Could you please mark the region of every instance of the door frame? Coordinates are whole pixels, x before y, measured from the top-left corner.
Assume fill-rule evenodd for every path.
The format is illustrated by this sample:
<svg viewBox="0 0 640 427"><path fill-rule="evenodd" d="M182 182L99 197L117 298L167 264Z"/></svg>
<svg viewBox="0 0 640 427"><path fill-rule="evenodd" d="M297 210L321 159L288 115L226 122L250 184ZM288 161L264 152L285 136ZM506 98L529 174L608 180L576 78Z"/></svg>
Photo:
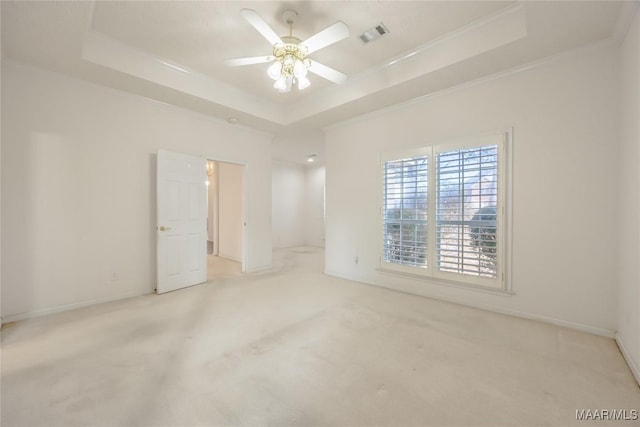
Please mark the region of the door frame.
<svg viewBox="0 0 640 427"><path fill-rule="evenodd" d="M247 217L247 206L248 202L247 191L247 174L248 164L241 162L226 159L212 155L203 156L206 161L212 161L218 163L224 163L242 167L242 201L243 199L242 208L242 225L243 223L241 240L242 248L241 271L243 274L247 273L247 268L249 252L248 251L247 238L249 223ZM219 176L217 171L216 174L216 185L217 183L216 191L219 191ZM214 241L219 240L219 236L214 236ZM218 247L218 257L219 255L219 245ZM218 209L219 207L219 200L218 202Z"/></svg>

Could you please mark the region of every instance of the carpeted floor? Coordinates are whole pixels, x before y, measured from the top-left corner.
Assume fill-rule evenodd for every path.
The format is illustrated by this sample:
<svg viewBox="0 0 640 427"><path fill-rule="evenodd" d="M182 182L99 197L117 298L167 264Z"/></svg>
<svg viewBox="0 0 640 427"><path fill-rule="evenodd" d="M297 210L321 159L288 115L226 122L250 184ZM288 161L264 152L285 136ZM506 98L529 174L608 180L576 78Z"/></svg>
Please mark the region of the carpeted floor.
<svg viewBox="0 0 640 427"><path fill-rule="evenodd" d="M207 257L207 280L210 282L221 279L226 279L239 276L241 275L242 267L241 263L210 254Z"/></svg>
<svg viewBox="0 0 640 427"><path fill-rule="evenodd" d="M322 275L322 250L310 248L276 251L274 272L257 275L225 276L207 284L159 296L149 295L6 325L2 331L1 426L161 426L270 425L287 426L362 425L425 426L543 426L604 425L608 423L576 421L576 409L640 409L640 391L613 340L538 322L505 316L329 277ZM636 421L616 421L609 425L638 425Z"/></svg>

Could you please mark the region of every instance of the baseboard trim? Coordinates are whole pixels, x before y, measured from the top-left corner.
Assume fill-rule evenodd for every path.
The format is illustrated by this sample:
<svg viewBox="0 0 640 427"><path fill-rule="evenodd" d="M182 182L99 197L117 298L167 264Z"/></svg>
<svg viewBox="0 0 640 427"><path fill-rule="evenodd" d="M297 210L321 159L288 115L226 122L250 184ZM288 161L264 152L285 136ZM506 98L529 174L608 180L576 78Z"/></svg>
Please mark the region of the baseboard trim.
<svg viewBox="0 0 640 427"><path fill-rule="evenodd" d="M128 293L112 297L88 300L75 303L60 305L48 308L4 316L2 318L2 324L6 324L8 323L40 317L48 315L91 306L104 303L116 301L139 296L151 294L151 292L147 293Z"/></svg>
<svg viewBox="0 0 640 427"><path fill-rule="evenodd" d="M249 269L245 272L248 274L260 273L269 271L273 269L272 265L265 265L267 266L263 266Z"/></svg>
<svg viewBox="0 0 640 427"><path fill-rule="evenodd" d="M217 256L225 259L237 262L242 262L242 259L234 256L225 254L223 253L219 253Z"/></svg>
<svg viewBox="0 0 640 427"><path fill-rule="evenodd" d="M623 341L621 336L616 332L615 337L616 343L619 349L631 371L635 379L640 387L640 369L631 356Z"/></svg>
<svg viewBox="0 0 640 427"><path fill-rule="evenodd" d="M404 289L400 287L389 286L363 281L325 270L325 274L331 276L368 285L419 296L479 309L500 314L532 320L540 321L558 326L589 333L596 335L614 339L615 337L615 332L608 329L579 323L533 313L481 304L477 304L452 298L443 297L438 295L432 295L427 292L419 293Z"/></svg>

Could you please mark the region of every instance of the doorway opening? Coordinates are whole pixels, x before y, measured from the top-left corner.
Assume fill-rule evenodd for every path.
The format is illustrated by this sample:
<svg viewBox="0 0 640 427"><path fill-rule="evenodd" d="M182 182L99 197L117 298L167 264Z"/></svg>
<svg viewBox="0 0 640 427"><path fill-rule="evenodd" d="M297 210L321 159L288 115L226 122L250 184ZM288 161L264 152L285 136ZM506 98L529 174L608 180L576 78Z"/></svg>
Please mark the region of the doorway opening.
<svg viewBox="0 0 640 427"><path fill-rule="evenodd" d="M237 276L245 272L245 228L244 165L207 159L207 281Z"/></svg>

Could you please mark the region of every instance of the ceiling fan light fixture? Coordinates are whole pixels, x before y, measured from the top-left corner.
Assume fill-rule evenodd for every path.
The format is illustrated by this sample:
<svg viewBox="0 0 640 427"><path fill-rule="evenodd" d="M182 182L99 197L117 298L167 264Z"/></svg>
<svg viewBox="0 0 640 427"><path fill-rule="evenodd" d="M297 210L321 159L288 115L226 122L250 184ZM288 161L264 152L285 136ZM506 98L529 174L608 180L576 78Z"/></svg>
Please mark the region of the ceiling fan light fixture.
<svg viewBox="0 0 640 427"><path fill-rule="evenodd" d="M296 44L276 44L273 51L274 63L268 68L267 73L272 79L276 80L276 84L274 84L274 88L281 92L289 92L295 79L299 90L309 87L311 83L307 78L308 68L311 64L309 60L306 56L306 50L302 47Z"/></svg>
<svg viewBox="0 0 640 427"><path fill-rule="evenodd" d="M293 74L294 69L296 61L296 59L291 55L286 55L282 63L282 71L284 75L288 76Z"/></svg>
<svg viewBox="0 0 640 427"><path fill-rule="evenodd" d="M299 79L305 77L306 77L307 73L308 72L307 67L304 63L304 62L297 60L294 65L293 72L295 77Z"/></svg>
<svg viewBox="0 0 640 427"><path fill-rule="evenodd" d="M272 78L273 80L277 80L280 78L282 70L282 63L278 61L276 61L267 69L267 73L271 79Z"/></svg>
<svg viewBox="0 0 640 427"><path fill-rule="evenodd" d="M274 88L278 90L280 92L286 92L287 86L287 81L286 77L280 77L275 81L274 86Z"/></svg>
<svg viewBox="0 0 640 427"><path fill-rule="evenodd" d="M286 78L286 88L285 92L289 92L291 90L293 82L293 76L290 76Z"/></svg>
<svg viewBox="0 0 640 427"><path fill-rule="evenodd" d="M297 18L297 13L292 10L286 10L282 15L289 27L289 35L280 37L253 9L241 9L241 15L273 46L273 54L268 56L238 58L225 60L224 63L229 66L241 66L274 62L267 69L268 76L275 81L273 87L281 92L289 92L293 84L297 84L299 90L309 87L311 83L307 76L309 71L332 82L339 84L346 80L347 76L329 67L310 60L307 55L349 37L349 30L345 22L339 21L303 41L292 34L292 27Z"/></svg>
<svg viewBox="0 0 640 427"><path fill-rule="evenodd" d="M297 77L298 90L303 90L308 87L309 87L311 83L309 79L307 77L303 76L298 78Z"/></svg>

